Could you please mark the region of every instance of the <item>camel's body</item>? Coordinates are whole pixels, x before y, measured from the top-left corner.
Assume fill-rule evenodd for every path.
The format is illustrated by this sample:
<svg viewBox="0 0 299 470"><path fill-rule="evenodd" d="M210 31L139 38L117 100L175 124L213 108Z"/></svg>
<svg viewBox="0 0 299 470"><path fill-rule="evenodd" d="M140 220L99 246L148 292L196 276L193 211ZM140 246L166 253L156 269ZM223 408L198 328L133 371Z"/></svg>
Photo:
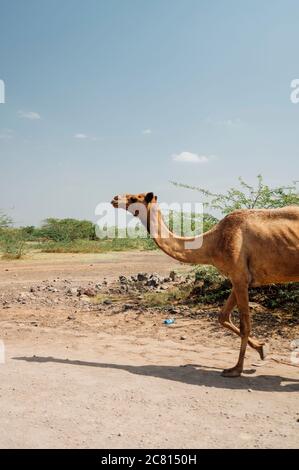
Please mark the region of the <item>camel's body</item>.
<svg viewBox="0 0 299 470"><path fill-rule="evenodd" d="M273 283L279 283L299 281L299 208L294 206L279 209L261 210L241 210L233 212L218 223L213 230L213 239L217 240L212 264L232 280L241 276L247 278L249 286L258 286Z"/></svg>
<svg viewBox="0 0 299 470"><path fill-rule="evenodd" d="M250 337L251 330L248 293L248 287L277 283L294 282L299 281L299 207L293 206L279 209L261 210L238 210L228 215L209 231L197 237L180 237L169 231L164 222L155 197L152 192L147 194L116 196L112 202L114 207L120 207L128 210L140 218L149 231L158 246L168 255L180 261L195 264L210 264L229 277L232 283L232 291L221 312L219 319L221 324L241 337L241 348L238 362L235 367L225 370L223 376L239 376L242 371L247 343L259 352L262 359L265 355L264 344ZM236 304L240 313L240 330L231 322L230 315Z"/></svg>

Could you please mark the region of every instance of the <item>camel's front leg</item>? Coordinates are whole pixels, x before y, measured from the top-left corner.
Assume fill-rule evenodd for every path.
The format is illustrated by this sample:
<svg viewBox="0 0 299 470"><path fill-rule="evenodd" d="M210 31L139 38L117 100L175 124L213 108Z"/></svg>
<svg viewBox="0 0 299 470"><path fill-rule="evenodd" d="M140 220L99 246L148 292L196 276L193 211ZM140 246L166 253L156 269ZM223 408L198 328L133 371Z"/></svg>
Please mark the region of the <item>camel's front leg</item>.
<svg viewBox="0 0 299 470"><path fill-rule="evenodd" d="M219 317L219 321L221 325L240 336L241 336L240 331L231 320L231 313L233 309L237 303L236 296L233 288L232 291L221 311ZM259 353L261 360L265 359L266 353L265 343L259 341L249 337L248 340L248 344Z"/></svg>
<svg viewBox="0 0 299 470"><path fill-rule="evenodd" d="M244 361L246 349L249 340L251 329L251 325L249 308L248 289L248 285L243 285L234 289L237 303L240 314L240 328L241 344L239 356L237 364L233 368L227 369L223 371L222 375L226 377L236 377L240 376L243 370Z"/></svg>

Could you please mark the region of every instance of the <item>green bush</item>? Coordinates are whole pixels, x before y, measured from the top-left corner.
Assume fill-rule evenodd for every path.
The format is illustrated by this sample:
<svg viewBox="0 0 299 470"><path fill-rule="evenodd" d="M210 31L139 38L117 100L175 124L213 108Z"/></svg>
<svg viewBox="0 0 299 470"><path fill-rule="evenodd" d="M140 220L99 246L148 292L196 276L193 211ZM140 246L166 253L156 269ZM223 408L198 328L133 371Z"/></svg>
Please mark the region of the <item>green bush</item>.
<svg viewBox="0 0 299 470"><path fill-rule="evenodd" d="M116 238L114 239L94 240L83 240L79 239L68 242L58 242L50 241L37 244L35 247L46 253L102 253L114 251L139 250L152 250L156 248L156 246L153 240L145 238L126 239Z"/></svg>
<svg viewBox="0 0 299 470"><path fill-rule="evenodd" d="M171 182L176 186L197 191L205 197L204 206L209 208L218 210L224 215L239 209L268 208L275 208L284 207L290 205L299 205L299 196L296 182L288 186L280 186L272 188L265 184L261 175L257 175L257 186L252 186L247 183L240 177L239 180L239 187L232 187L225 193L214 193L204 188L175 182Z"/></svg>
<svg viewBox="0 0 299 470"><path fill-rule="evenodd" d="M220 274L215 268L211 267L202 266L195 269L195 284L190 296L191 299L196 298L199 303L216 304L222 304L228 297L231 291L231 285L230 281ZM258 303L263 306L270 309L280 308L284 310L292 311L295 314L299 315L299 283L288 283L286 284L271 284L266 286L251 288L249 290L250 301Z"/></svg>
<svg viewBox="0 0 299 470"><path fill-rule="evenodd" d="M12 219L7 215L1 211L0 212L0 229L5 228L6 228L12 225Z"/></svg>
<svg viewBox="0 0 299 470"><path fill-rule="evenodd" d="M93 223L87 220L78 220L69 218L63 219L48 218L44 222L41 227L36 234L40 237L43 237L54 241L61 242L69 242L80 239L84 239L91 240L95 238L95 227Z"/></svg>
<svg viewBox="0 0 299 470"><path fill-rule="evenodd" d="M25 241L22 236L21 232L17 229L5 228L7 229L0 229L0 250L2 253L2 259L18 259L22 258L25 253L26 249Z"/></svg>

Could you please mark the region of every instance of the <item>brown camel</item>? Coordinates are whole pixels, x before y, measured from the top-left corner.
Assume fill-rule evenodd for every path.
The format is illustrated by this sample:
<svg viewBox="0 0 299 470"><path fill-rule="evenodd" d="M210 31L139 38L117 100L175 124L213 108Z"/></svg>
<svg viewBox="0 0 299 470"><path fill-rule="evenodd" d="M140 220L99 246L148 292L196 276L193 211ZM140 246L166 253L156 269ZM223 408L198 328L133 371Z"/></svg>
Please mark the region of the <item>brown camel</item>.
<svg viewBox="0 0 299 470"><path fill-rule="evenodd" d="M135 195L129 194L115 196L111 202L113 207L126 209L134 215L138 216L160 249L173 258L185 263L213 265L232 281L232 291L220 313L219 320L221 325L229 329L241 337L241 346L238 361L235 367L223 371L222 375L229 377L237 377L242 373L246 348L248 344L257 351L263 360L266 352L264 343L250 337L251 327L248 292L248 286L254 287L274 283L299 282L299 207L293 206L278 209L238 210L228 215L209 231L196 237L181 237L171 232L165 224L157 202L157 197L150 192ZM231 313L236 304L240 314L240 330L231 322Z"/></svg>

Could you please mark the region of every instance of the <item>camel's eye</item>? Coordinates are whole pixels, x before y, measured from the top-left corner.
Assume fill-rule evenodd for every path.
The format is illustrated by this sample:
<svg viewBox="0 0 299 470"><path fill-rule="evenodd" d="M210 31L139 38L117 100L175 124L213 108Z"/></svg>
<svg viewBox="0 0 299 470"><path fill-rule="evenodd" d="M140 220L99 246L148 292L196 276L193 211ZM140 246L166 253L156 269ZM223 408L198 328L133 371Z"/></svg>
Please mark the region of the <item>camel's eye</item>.
<svg viewBox="0 0 299 470"><path fill-rule="evenodd" d="M137 198L135 197L131 197L130 199L130 203L136 203L137 202Z"/></svg>

